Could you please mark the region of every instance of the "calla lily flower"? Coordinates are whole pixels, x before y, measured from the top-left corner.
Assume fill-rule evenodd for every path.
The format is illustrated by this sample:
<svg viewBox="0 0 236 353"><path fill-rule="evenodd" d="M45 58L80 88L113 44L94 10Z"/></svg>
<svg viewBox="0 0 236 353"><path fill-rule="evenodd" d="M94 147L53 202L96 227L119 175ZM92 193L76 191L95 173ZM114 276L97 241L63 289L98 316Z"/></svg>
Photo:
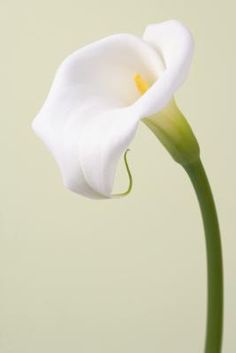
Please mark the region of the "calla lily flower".
<svg viewBox="0 0 236 353"><path fill-rule="evenodd" d="M112 190L117 165L120 158L127 149L136 132L139 121L159 113L172 101L174 93L186 78L192 60L193 48L192 36L185 26L179 22L172 20L163 23L148 25L142 38L129 34L115 34L91 44L77 51L64 60L57 72L53 84L45 103L33 122L33 129L45 143L53 155L59 166L65 186L77 193L90 198L111 198Z"/></svg>

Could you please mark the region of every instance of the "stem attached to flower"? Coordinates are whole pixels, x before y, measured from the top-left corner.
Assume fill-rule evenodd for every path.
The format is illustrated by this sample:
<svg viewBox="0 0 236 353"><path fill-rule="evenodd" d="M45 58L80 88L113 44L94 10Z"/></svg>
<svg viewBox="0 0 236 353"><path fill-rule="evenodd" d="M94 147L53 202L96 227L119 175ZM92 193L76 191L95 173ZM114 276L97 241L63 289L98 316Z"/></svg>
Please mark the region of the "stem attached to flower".
<svg viewBox="0 0 236 353"><path fill-rule="evenodd" d="M184 166L185 169L189 176L196 193L199 203L203 220L206 241L207 263L208 285L207 323L206 339L205 348L205 353L220 353L221 349L223 325L223 274L222 255L220 234L216 210L212 193L205 171L200 159L199 159L192 163Z"/></svg>
<svg viewBox="0 0 236 353"><path fill-rule="evenodd" d="M204 226L206 242L207 262L208 293L207 312L207 327L205 349L205 353L221 353L221 348L223 325L223 273L222 256L220 234L216 210L212 193L205 171L200 159L200 149L196 138L189 124L173 99L168 104L165 108L158 113L142 120L147 125L168 151L175 161L183 166L189 176L194 188L199 202ZM140 78L139 75L136 79L138 88L140 85Z"/></svg>

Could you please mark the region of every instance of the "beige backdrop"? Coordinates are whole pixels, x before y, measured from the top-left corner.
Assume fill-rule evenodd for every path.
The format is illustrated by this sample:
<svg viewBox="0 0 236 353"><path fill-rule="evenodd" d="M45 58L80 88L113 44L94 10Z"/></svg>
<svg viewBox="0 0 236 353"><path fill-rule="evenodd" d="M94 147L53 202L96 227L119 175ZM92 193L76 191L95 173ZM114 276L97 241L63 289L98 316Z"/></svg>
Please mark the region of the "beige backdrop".
<svg viewBox="0 0 236 353"><path fill-rule="evenodd" d="M196 44L194 61L189 79L177 95L178 103L188 118L200 142L202 154L213 188L220 218L224 251L226 291L224 353L235 353L236 299L235 271L236 267L235 206L235 146L236 117L234 84L236 80L235 57L236 50L235 37L236 26L234 1L180 0L102 0L98 1L62 0L1 0L0 18L1 53L0 57L1 115L1 137L0 276L1 285L0 298L0 353L7 353L189 353L203 352L206 302L206 273L204 240L200 216L194 193L184 172L171 158L145 126L141 125L131 147L129 158L134 178L134 189L130 196L122 200L106 201L92 201L78 196L63 188L56 164L42 143L31 131L31 121L45 99L56 69L65 56L83 45L116 32L129 32L141 35L147 24L173 18L183 21L193 32ZM122 190L127 186L126 172L120 167L115 189Z"/></svg>

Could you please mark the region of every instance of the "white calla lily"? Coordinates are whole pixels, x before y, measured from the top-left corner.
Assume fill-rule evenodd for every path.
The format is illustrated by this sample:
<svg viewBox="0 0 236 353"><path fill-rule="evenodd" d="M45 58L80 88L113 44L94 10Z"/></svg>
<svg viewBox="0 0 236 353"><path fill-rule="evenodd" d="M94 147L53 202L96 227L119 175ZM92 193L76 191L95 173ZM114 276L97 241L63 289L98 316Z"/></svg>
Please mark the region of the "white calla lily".
<svg viewBox="0 0 236 353"><path fill-rule="evenodd" d="M193 42L192 37L187 28L177 21L168 21L158 24L149 25L141 38L128 34L113 35L89 45L77 51L68 57L59 68L47 99L41 110L33 122L33 129L46 144L58 163L65 184L70 190L91 198L111 198L112 189L118 160L127 148L134 136L140 120L158 113L165 107L172 98L177 88L182 84L186 77L191 63L193 51ZM147 81L149 88L142 91L142 87Z"/></svg>

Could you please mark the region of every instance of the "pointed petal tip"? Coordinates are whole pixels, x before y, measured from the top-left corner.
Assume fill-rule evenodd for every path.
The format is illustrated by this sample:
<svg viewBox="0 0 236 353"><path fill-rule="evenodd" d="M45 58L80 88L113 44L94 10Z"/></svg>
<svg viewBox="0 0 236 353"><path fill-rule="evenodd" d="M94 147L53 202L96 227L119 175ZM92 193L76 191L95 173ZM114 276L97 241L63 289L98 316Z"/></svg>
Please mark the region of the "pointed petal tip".
<svg viewBox="0 0 236 353"><path fill-rule="evenodd" d="M66 189L78 195L83 196L92 200L106 200L111 198L111 196L109 195L101 194L92 189L88 190L83 190L82 188L78 187L77 183L76 183L73 181L67 179L63 179L63 184Z"/></svg>

